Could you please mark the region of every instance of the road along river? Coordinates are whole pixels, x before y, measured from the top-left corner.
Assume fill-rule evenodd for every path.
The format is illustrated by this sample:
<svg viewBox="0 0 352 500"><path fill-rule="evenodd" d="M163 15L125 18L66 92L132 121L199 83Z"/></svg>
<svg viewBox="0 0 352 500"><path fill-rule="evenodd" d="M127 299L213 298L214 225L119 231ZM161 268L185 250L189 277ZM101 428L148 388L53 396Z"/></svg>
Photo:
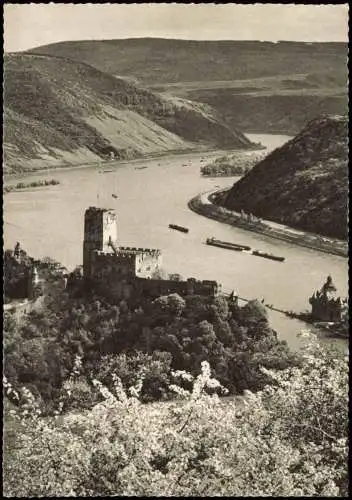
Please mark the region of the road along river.
<svg viewBox="0 0 352 500"><path fill-rule="evenodd" d="M284 310L302 311L309 307L308 299L312 292L321 287L327 275L331 274L341 296L346 296L348 288L348 263L346 258L322 253L210 220L191 211L187 206L189 200L201 192L230 187L238 177L208 178L200 176L200 167L209 160L225 152L190 153L145 160L112 163L73 169L50 170L29 175L20 180L25 182L47 178L60 180L60 185L8 193L4 197L4 248L11 248L19 240L29 254L37 257L52 256L70 269L82 262L84 210L89 206L97 205L116 209L118 216L118 238L121 245L161 248L163 258L163 267L169 272L178 273L185 277L218 280L226 290L236 289L242 297L265 299L265 302ZM222 240L237 242L278 255L285 256L286 260L282 263L256 257L249 254L204 245L205 239L212 236ZM270 321L282 339L286 340L292 348L297 348L302 342L295 336L306 324L270 311ZM289 136L247 134L252 140L263 143L270 150L289 140ZM188 227L191 231L187 234L169 230L169 222ZM343 341L333 341L343 347L348 344ZM109 172L98 173L104 169Z"/></svg>

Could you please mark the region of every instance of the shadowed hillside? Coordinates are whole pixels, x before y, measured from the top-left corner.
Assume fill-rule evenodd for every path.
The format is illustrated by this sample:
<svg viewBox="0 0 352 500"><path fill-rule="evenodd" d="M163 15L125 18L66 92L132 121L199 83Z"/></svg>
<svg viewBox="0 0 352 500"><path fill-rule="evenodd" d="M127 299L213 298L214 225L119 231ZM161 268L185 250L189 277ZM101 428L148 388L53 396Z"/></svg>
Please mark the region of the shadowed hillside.
<svg viewBox="0 0 352 500"><path fill-rule="evenodd" d="M348 49L345 43L266 42L254 41L196 41L146 38L140 39L62 42L37 48L31 52L61 56L88 63L101 70L132 81L140 81L143 85L168 94L202 102L212 106L233 126L249 132L296 134L306 123L322 113L343 114L347 109L347 67Z"/></svg>
<svg viewBox="0 0 352 500"><path fill-rule="evenodd" d="M341 116L325 116L309 123L303 131L292 140L274 151L259 163L227 193L223 202L226 207L238 211L242 209L255 215L295 227L333 237L347 238L348 155L348 118Z"/></svg>
<svg viewBox="0 0 352 500"><path fill-rule="evenodd" d="M311 89L290 90L281 92L275 89L267 89L254 92L249 88L241 91L231 88L195 91L184 93L188 98L209 104L222 114L230 125L237 126L249 133L273 133L295 135L310 121L321 114L345 114L348 109L348 95L345 88L342 93L340 87L329 93L322 89L315 90Z"/></svg>
<svg viewBox="0 0 352 500"><path fill-rule="evenodd" d="M103 158L128 158L146 154L188 149L201 145L217 147L242 148L250 147L251 143L240 133L227 126L208 106L174 98L166 98L100 71L88 65L60 58L25 54L13 54L5 57L5 75L4 90L5 112L4 142L5 172L16 172L65 164L69 165L99 160Z"/></svg>

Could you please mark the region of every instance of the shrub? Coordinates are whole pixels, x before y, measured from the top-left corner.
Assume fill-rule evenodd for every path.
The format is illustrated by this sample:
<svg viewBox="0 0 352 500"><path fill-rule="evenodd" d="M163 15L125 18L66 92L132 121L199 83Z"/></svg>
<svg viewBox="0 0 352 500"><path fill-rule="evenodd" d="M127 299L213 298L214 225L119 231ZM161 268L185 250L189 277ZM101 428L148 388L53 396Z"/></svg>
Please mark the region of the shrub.
<svg viewBox="0 0 352 500"><path fill-rule="evenodd" d="M94 384L102 399L91 411L48 420L38 416L33 398L23 390L28 402L21 416L13 409L8 411L5 425L4 496L101 496L124 495L147 496L347 496L348 361L340 356L328 352L313 342L306 346L303 367L267 373L275 383L255 395L248 391L242 399L221 400L217 395L208 396L209 389L222 387L211 377L209 365L202 362L202 373L194 379L190 374L179 372L173 374L176 380L186 379L194 385L190 392L175 384L169 386L179 397L178 402L144 405L138 399L143 384L140 380L127 394L118 377L114 376L114 389L110 391L95 379ZM6 393L12 392L5 380ZM6 444L11 439L11 450ZM17 424L17 433L12 431Z"/></svg>

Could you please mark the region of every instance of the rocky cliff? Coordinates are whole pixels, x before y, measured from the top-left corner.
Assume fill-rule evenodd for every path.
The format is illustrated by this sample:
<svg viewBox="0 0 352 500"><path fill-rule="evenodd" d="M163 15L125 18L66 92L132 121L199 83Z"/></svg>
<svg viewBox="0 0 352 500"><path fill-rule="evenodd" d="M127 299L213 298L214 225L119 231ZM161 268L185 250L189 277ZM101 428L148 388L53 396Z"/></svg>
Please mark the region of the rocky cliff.
<svg viewBox="0 0 352 500"><path fill-rule="evenodd" d="M249 212L261 217L320 234L340 238L347 238L348 157L348 118L344 116L330 116L322 116L312 121L292 140L275 150L259 163L227 192L222 202L227 208Z"/></svg>

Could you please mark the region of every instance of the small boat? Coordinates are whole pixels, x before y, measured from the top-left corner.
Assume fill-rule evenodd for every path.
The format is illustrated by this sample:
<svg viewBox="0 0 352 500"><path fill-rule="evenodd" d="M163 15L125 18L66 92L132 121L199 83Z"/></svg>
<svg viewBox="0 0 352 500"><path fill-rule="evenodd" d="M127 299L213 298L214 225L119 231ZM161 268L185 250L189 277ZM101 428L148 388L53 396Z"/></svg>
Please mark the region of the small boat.
<svg viewBox="0 0 352 500"><path fill-rule="evenodd" d="M140 170L148 168L147 166L144 166L140 167L135 167L135 169Z"/></svg>
<svg viewBox="0 0 352 500"><path fill-rule="evenodd" d="M258 256L269 259L277 261L282 262L285 260L285 257L276 256L272 254L263 252L258 250L253 250L252 253L252 255Z"/></svg>
<svg viewBox="0 0 352 500"><path fill-rule="evenodd" d="M208 245L216 246L222 248L229 249L237 251L249 250L252 248L246 245L243 245L230 242L220 241L222 240L217 240L214 238L207 238L206 243Z"/></svg>
<svg viewBox="0 0 352 500"><path fill-rule="evenodd" d="M181 226L174 224L169 224L169 228L180 231L186 233L190 232L189 231L189 229L182 226Z"/></svg>
<svg viewBox="0 0 352 500"><path fill-rule="evenodd" d="M115 194L112 194L112 197L116 199L119 197Z"/></svg>

